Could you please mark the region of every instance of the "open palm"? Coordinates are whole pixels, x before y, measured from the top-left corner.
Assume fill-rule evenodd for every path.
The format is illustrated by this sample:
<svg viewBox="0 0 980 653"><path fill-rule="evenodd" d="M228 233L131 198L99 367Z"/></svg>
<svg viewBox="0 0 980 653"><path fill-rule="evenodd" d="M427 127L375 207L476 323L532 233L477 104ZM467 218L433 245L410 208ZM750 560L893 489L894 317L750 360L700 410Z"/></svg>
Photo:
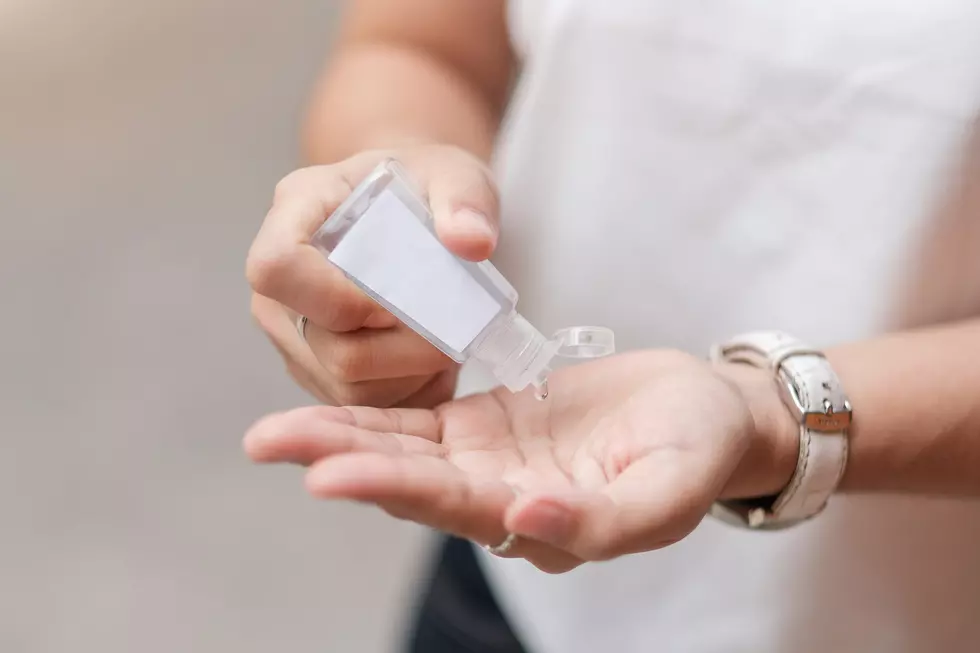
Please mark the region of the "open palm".
<svg viewBox="0 0 980 653"><path fill-rule="evenodd" d="M655 351L619 355L555 372L550 379L551 394L546 401L537 401L527 392L514 395L502 389L449 402L433 410L315 407L269 416L255 425L246 437L246 451L257 462L290 462L308 466L307 487L314 496L374 503L391 514L487 544L500 543L510 531L522 536L510 554L525 557L546 571L564 571L581 563L659 547L685 536L702 519L712 501L723 492L746 449L752 418L740 393L707 363L677 352Z"/></svg>

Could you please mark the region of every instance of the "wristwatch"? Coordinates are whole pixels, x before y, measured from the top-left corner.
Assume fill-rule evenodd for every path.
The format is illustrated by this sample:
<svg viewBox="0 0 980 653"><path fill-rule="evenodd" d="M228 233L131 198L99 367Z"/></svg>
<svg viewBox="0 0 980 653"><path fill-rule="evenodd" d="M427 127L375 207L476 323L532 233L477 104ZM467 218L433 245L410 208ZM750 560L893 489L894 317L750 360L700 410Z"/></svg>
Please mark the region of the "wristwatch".
<svg viewBox="0 0 980 653"><path fill-rule="evenodd" d="M819 514L836 488L844 472L848 451L848 431L852 417L852 408L833 369L822 353L787 334L775 331L745 333L711 349L711 361L742 363L770 369L778 386L783 402L799 423L800 442L797 465L788 485L776 496L737 500L717 501L709 514L729 523L758 530L777 530L798 524Z"/></svg>

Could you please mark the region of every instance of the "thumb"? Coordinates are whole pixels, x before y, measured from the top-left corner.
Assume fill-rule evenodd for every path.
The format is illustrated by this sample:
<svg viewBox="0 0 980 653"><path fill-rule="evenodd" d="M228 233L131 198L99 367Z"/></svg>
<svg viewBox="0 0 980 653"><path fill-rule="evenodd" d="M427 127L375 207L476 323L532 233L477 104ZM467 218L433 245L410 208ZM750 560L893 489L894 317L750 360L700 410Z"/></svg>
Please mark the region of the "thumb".
<svg viewBox="0 0 980 653"><path fill-rule="evenodd" d="M505 525L511 532L556 546L585 560L606 560L624 555L661 548L682 538L695 528L705 515L718 491L716 480L678 461L658 460L659 456L649 456L633 464L609 485L598 492L576 490L522 497L511 506L505 518Z"/></svg>
<svg viewBox="0 0 980 653"><path fill-rule="evenodd" d="M428 174L428 195L437 234L445 246L456 255L471 261L487 260L496 247L499 230L497 189L485 167L477 161L461 161L448 158L440 161Z"/></svg>

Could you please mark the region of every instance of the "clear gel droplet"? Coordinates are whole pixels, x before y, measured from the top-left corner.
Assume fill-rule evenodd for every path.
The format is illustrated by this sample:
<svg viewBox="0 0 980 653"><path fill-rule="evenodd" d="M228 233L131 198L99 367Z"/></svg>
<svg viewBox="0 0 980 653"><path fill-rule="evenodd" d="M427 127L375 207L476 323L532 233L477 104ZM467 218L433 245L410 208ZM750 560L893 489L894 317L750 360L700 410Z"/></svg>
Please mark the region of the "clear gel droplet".
<svg viewBox="0 0 980 653"><path fill-rule="evenodd" d="M553 336L551 342L556 343L558 347L555 353L560 357L571 359L584 359L597 358L610 355L615 352L615 342L613 333L609 328L600 327L578 326L559 330ZM549 390L547 377L551 370L546 366L531 383L534 390L534 397L539 401L545 401L549 395Z"/></svg>

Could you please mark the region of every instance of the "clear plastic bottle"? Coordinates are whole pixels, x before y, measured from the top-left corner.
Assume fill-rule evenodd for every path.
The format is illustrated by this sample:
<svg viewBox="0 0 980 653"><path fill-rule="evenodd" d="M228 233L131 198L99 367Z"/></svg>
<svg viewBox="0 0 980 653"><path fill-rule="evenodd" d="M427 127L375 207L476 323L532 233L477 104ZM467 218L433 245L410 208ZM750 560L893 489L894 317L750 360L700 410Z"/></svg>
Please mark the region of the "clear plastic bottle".
<svg viewBox="0 0 980 653"><path fill-rule="evenodd" d="M612 352L612 332L598 327L578 327L562 330L556 338L547 338L516 311L518 293L490 262L468 262L449 253L436 236L431 214L398 162L390 159L382 162L349 196L313 235L311 242L359 288L456 362L463 363L473 358L485 364L499 382L515 393L531 385L538 389L539 397L547 395L546 380L551 360L564 349L573 357L591 357Z"/></svg>

